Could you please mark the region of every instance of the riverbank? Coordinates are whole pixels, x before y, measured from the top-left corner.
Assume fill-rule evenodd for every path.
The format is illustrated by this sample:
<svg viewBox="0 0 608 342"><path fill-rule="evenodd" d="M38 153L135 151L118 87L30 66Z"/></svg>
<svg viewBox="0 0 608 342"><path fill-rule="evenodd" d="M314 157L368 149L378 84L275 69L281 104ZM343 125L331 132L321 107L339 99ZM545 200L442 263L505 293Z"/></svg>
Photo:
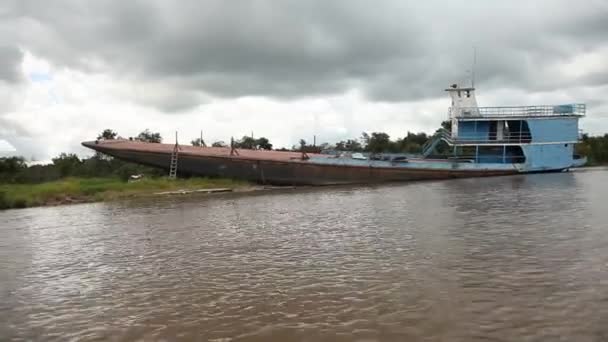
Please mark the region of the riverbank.
<svg viewBox="0 0 608 342"><path fill-rule="evenodd" d="M255 189L253 185L247 182L222 178L196 178L171 180L166 178L148 178L133 182L126 182L116 178L69 178L61 180L37 184L0 184L0 209L23 208L29 207L104 201L120 199L138 196L150 196L171 193L205 192L218 191L246 191L250 189Z"/></svg>

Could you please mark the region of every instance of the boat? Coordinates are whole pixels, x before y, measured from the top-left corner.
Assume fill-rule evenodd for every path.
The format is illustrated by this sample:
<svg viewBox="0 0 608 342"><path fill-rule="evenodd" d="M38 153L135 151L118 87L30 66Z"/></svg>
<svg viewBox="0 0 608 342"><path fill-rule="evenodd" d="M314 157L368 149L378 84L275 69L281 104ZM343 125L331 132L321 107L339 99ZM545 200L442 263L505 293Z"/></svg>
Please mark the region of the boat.
<svg viewBox="0 0 608 342"><path fill-rule="evenodd" d="M233 147L204 147L142 142L129 139L96 140L82 143L85 147L127 161L167 169L173 177L177 174L227 177L274 185L318 185L351 184L509 175L530 173L565 171L586 164L586 158L575 155L575 146L582 137L578 120L585 116L586 104L543 105L499 107L478 107L474 87L460 87L455 84L445 89L452 100L448 112L451 129L439 129L425 144L420 155L357 152L311 153L288 151L238 149ZM443 145L444 154L438 157L437 148Z"/></svg>

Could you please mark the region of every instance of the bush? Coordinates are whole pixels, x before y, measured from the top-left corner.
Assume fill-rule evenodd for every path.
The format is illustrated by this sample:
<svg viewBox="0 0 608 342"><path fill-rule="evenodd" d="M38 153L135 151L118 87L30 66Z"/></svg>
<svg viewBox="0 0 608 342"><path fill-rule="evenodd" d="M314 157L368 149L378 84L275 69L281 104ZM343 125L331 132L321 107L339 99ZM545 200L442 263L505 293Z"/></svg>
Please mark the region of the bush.
<svg viewBox="0 0 608 342"><path fill-rule="evenodd" d="M5 192L4 191L0 191L0 210L5 209L7 209L11 207L9 203Z"/></svg>
<svg viewBox="0 0 608 342"><path fill-rule="evenodd" d="M17 198L12 204L12 208L19 208L19 209L28 207L27 202L26 200L22 198Z"/></svg>

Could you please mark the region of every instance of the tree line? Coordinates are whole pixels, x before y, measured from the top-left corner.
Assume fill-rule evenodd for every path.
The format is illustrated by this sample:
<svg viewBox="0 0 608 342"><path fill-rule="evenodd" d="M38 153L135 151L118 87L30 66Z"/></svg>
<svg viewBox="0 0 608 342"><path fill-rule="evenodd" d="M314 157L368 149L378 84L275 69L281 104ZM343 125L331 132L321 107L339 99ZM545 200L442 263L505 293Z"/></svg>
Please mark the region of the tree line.
<svg viewBox="0 0 608 342"><path fill-rule="evenodd" d="M87 158L81 158L77 155L72 153L63 153L53 158L51 164L41 165L29 165L23 157L17 156L0 158L0 183L18 183L29 184L53 181L69 177L81 177L85 178L102 177L116 177L126 180L133 174L145 174L153 176L161 176L166 174L164 170L149 167L116 159L99 153ZM136 136L128 139L156 143L162 143L162 138L160 134L146 129ZM118 139L118 134L109 128L98 134L97 139Z"/></svg>
<svg viewBox="0 0 608 342"><path fill-rule="evenodd" d="M600 165L604 165L608 164L608 134L604 134L603 136L590 136L587 134L583 134L581 143L576 145L576 153L583 156L587 156L588 160L587 165L591 166Z"/></svg>
<svg viewBox="0 0 608 342"><path fill-rule="evenodd" d="M127 162L98 153L88 158L81 158L74 154L63 153L52 159L52 163L45 165L29 165L23 157L6 157L0 158L0 183L38 183L57 180L67 177L118 177L125 180L134 174L145 174L151 176L162 176L166 174L164 170ZM408 132L403 138L392 139L387 133L381 132L364 133L359 138L347 139L333 144L325 143L314 145L308 144L305 140L301 140L299 146L294 146L290 149L282 148L278 150L287 151L302 151L310 153L326 150L378 153L386 152L397 153L421 153L423 145L433 136L423 133L416 133ZM608 164L608 134L592 137L584 134L582 141L576 147L576 153L588 157L588 165L597 165ZM235 148L246 149L259 149L270 150L274 147L266 137L256 138L245 136L232 142ZM162 136L158 133L146 129L136 136L128 139L155 143L162 143ZM118 133L110 129L106 129L96 138L101 139L119 139ZM194 146L207 146L199 137L190 143ZM218 147L226 147L231 146L221 141L216 141L210 145ZM449 152L448 146L443 146L444 151L439 153ZM444 123L443 128L450 129L449 124Z"/></svg>

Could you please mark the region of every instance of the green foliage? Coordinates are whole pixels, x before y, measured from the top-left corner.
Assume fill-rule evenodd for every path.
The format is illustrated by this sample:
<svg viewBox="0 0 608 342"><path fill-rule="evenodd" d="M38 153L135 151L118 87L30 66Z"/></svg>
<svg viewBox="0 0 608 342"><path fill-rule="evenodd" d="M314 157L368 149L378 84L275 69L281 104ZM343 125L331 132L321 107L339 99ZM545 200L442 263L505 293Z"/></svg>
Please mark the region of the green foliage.
<svg viewBox="0 0 608 342"><path fill-rule="evenodd" d="M407 132L407 136L395 140L391 140L389 134L382 132L373 132L370 134L364 131L359 139L348 139L337 142L334 146L324 143L317 146L308 145L304 139L300 140L300 146L292 146L292 151L304 151L310 153L317 153L323 150L349 151L353 152L390 153L421 153L422 147L431 137L424 133L417 133Z"/></svg>
<svg viewBox="0 0 608 342"><path fill-rule="evenodd" d="M326 149L330 146L327 144L321 144L320 146L310 145L303 139L300 139L299 143L299 147L295 146L291 147L293 151L297 151L309 153L319 153L324 149Z"/></svg>
<svg viewBox="0 0 608 342"><path fill-rule="evenodd" d="M243 138L237 141L235 141L235 148L248 149L255 149L256 147L256 140L253 138L249 136L243 136Z"/></svg>
<svg viewBox="0 0 608 342"><path fill-rule="evenodd" d="M0 184L0 209L19 208L44 205L83 202L88 202L151 194L157 192L184 189L229 188L244 187L249 183L228 179L196 178L171 180L164 178L146 178L136 182L125 182L117 178L67 178L61 180L32 185L20 184Z"/></svg>
<svg viewBox="0 0 608 342"><path fill-rule="evenodd" d="M227 147L226 143L223 141L217 141L212 143L212 147Z"/></svg>
<svg viewBox="0 0 608 342"><path fill-rule="evenodd" d="M583 137L582 142L576 145L576 153L588 157L588 165L601 165L608 164L608 133L603 136L591 137L586 134Z"/></svg>
<svg viewBox="0 0 608 342"><path fill-rule="evenodd" d="M259 137L261 138L256 139L256 144L258 149L268 150L272 150L273 145L272 145L268 139L264 137Z"/></svg>
<svg viewBox="0 0 608 342"><path fill-rule="evenodd" d="M7 209L11 207L11 205L8 201L8 199L5 191L0 191L0 210Z"/></svg>
<svg viewBox="0 0 608 342"><path fill-rule="evenodd" d="M194 146L199 147L206 146L205 142L204 140L200 138L197 138L191 141L191 145Z"/></svg>
<svg viewBox="0 0 608 342"><path fill-rule="evenodd" d="M235 148L246 149L259 149L270 150L272 149L272 145L267 138L263 137L255 139L250 136L244 136L239 140L235 141Z"/></svg>
<svg viewBox="0 0 608 342"><path fill-rule="evenodd" d="M4 157L0 159L0 182L13 182L17 180L18 174L28 168L23 157Z"/></svg>
<svg viewBox="0 0 608 342"><path fill-rule="evenodd" d="M114 131L110 129L105 129L102 133L98 135L97 139L113 140L117 137L117 133Z"/></svg>
<svg viewBox="0 0 608 342"><path fill-rule="evenodd" d="M392 152L393 148L392 147L392 143L388 134L380 132L373 132L369 138L367 143L366 150L367 150L373 153Z"/></svg>
<svg viewBox="0 0 608 342"><path fill-rule="evenodd" d="M441 123L441 128L442 128L450 132L452 131L452 121L450 120L446 120Z"/></svg>
<svg viewBox="0 0 608 342"><path fill-rule="evenodd" d="M354 139L349 139L345 141L341 141L337 143L336 144L335 149L341 151L348 151L359 152L363 151L363 147L361 143L358 141Z"/></svg>
<svg viewBox="0 0 608 342"><path fill-rule="evenodd" d="M61 155L53 159L53 163L46 165L33 165L28 167L22 157L0 158L0 183L33 184L54 181L68 177L114 177L126 180L130 175L137 174L142 174L155 177L165 175L165 171L161 169L152 168L111 158L106 158L99 154L94 155L93 157L82 159L75 155L62 153Z"/></svg>
<svg viewBox="0 0 608 342"><path fill-rule="evenodd" d="M53 163L59 172L60 177L66 177L74 174L76 170L78 170L82 163L78 156L74 154L61 153L58 157L52 159Z"/></svg>
<svg viewBox="0 0 608 342"><path fill-rule="evenodd" d="M209 187L232 187L241 186L248 183L234 181L229 179L207 179L195 178L184 180L169 180L160 177L167 175L165 170L127 162L97 153L91 157L82 159L74 154L63 153L52 159L52 164L27 166L23 157L0 158L0 209L17 208L48 204L81 201L101 200L114 195L120 196L133 192L137 193L155 190L174 189L192 187L200 188ZM160 134L146 130L137 138L150 142L161 142ZM98 135L98 139L114 139L117 135L114 131L107 129ZM125 182L134 174L142 174L146 177L140 181L132 183ZM260 147L269 145L268 141L261 138L256 141Z"/></svg>
<svg viewBox="0 0 608 342"><path fill-rule="evenodd" d="M393 141L387 133L381 132L373 132L370 134L363 132L360 140L352 139L338 142L335 146L336 150L344 151L382 153L382 152L397 153L421 153L422 147L430 137L425 132L417 133L407 132L406 136Z"/></svg>
<svg viewBox="0 0 608 342"><path fill-rule="evenodd" d="M145 142L154 143L160 143L162 142L162 138L160 134L161 133L156 132L156 133L152 132L148 129L146 129L140 133L136 138L137 140Z"/></svg>

